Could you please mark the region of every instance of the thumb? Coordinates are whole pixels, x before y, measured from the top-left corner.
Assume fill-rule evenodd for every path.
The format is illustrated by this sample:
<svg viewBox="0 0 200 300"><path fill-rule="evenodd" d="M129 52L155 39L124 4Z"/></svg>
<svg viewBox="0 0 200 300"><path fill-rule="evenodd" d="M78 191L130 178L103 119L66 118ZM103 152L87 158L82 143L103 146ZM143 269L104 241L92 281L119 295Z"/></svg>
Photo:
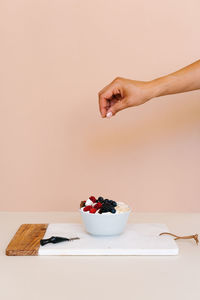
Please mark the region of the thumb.
<svg viewBox="0 0 200 300"><path fill-rule="evenodd" d="M126 108L127 107L126 103L126 101L127 103L126 98L122 100L120 100L118 101L113 104L108 110L106 116L107 118L111 118L113 116L118 112Z"/></svg>

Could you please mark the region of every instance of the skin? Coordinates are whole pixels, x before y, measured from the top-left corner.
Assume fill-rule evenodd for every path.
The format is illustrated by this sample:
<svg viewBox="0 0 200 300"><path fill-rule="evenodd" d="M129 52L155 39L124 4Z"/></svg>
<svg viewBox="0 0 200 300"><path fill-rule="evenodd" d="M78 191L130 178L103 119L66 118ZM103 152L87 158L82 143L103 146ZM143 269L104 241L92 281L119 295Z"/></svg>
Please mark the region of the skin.
<svg viewBox="0 0 200 300"><path fill-rule="evenodd" d="M155 79L151 81L139 81L118 77L114 79L111 83L102 89L99 93L99 107L102 118L111 117L120 111L129 107L137 106L145 103L153 98L171 94L181 93L190 91L200 89L200 59L192 64L185 67L175 72L165 76Z"/></svg>

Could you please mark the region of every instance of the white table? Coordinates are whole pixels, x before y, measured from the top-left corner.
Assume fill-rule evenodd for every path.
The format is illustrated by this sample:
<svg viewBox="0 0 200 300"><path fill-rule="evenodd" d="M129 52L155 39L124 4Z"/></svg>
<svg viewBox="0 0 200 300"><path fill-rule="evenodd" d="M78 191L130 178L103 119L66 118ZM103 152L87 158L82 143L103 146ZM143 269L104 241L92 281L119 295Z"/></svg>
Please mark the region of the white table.
<svg viewBox="0 0 200 300"><path fill-rule="evenodd" d="M5 249L10 240L18 228L23 223L31 223L82 222L78 213L57 212L23 213L16 213L0 212L0 227L1 231L0 240L0 299L5 300L36 300L45 299L52 300L60 299L79 300L120 299L150 300L189 299L193 300L200 299L200 246L197 247L193 240L182 240L178 241L180 252L179 256L166 256L162 257L140 256L124 256L126 257L114 256L110 257L102 256L97 257L91 256L81 256L69 257L65 256L37 257L9 257L5 256ZM139 213L135 213L130 220L130 222L145 222L163 223L167 224L170 230L175 233L185 235L196 233L200 233L200 214L170 214L164 213L154 214L150 213L146 214Z"/></svg>

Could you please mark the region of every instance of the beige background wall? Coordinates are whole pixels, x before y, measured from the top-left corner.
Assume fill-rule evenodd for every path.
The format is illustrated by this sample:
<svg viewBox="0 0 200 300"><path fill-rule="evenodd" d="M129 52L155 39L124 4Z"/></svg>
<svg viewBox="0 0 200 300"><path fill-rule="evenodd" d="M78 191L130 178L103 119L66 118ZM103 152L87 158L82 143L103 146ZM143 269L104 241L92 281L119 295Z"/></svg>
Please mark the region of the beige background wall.
<svg viewBox="0 0 200 300"><path fill-rule="evenodd" d="M0 0L0 86L0 210L76 210L80 201L87 198L90 194L107 196L112 199L128 202L136 211L200 211L200 91L155 99L145 105L127 110L110 120L102 120L99 115L97 100L97 92L118 75L139 80L149 80L173 71L198 59L200 55L200 41L199 37L200 17L200 0L168 0L164 1L156 0L147 1L143 0L55 0Z"/></svg>

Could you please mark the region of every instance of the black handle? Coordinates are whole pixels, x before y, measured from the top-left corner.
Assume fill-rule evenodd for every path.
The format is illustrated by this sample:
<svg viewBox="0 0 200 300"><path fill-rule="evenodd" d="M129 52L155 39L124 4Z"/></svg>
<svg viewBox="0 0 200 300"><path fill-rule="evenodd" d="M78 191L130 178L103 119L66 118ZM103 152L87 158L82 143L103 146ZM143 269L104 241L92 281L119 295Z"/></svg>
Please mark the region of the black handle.
<svg viewBox="0 0 200 300"><path fill-rule="evenodd" d="M49 243L51 243L52 236L51 238L45 239L40 240L40 245L43 246Z"/></svg>
<svg viewBox="0 0 200 300"><path fill-rule="evenodd" d="M54 244L65 241L66 241L70 240L66 238L51 236L53 237L47 238L49 239L44 239L40 240L40 245L43 246L49 243L53 243Z"/></svg>

